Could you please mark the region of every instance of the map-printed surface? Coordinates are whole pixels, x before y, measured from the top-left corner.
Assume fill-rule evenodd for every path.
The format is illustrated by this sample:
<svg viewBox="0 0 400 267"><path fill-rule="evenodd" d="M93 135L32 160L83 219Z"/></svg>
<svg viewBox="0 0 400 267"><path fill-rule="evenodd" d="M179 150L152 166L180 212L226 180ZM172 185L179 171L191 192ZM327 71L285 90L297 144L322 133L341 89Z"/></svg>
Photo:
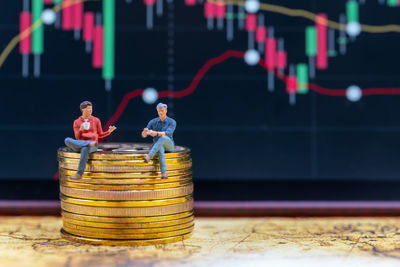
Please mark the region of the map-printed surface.
<svg viewBox="0 0 400 267"><path fill-rule="evenodd" d="M400 218L197 218L193 236L185 241L171 244L141 247L114 247L85 245L68 241L61 238L59 233L62 223L60 217L0 217L0 266L94 266L98 267L103 266L249 266L276 266L336 266L400 266Z"/></svg>

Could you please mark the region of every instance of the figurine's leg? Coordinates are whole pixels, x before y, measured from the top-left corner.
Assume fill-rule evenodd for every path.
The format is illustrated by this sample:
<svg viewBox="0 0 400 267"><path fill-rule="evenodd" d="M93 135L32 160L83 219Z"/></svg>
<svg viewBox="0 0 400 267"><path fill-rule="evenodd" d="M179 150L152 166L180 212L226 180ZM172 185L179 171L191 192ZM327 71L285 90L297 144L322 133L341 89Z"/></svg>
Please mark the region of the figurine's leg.
<svg viewBox="0 0 400 267"><path fill-rule="evenodd" d="M84 140L77 140L70 138L66 138L64 143L74 151L76 152L80 152L81 154L80 160L76 174L70 177L72 179L80 179L85 169L88 158L89 153L93 153L97 151L97 147L93 147L92 144L93 146L94 141Z"/></svg>
<svg viewBox="0 0 400 267"><path fill-rule="evenodd" d="M76 152L80 152L81 150L81 148L90 146L90 144L94 141L84 140L76 140L68 137L68 138L65 139L65 144L74 151Z"/></svg>
<svg viewBox="0 0 400 267"><path fill-rule="evenodd" d="M83 175L86 165L88 159L89 151L89 147L85 147L81 148L81 155L77 172L81 177Z"/></svg>
<svg viewBox="0 0 400 267"><path fill-rule="evenodd" d="M168 137L166 137L166 140L165 140L163 145L165 149L165 152L173 152L174 150L174 144L172 140Z"/></svg>
<svg viewBox="0 0 400 267"><path fill-rule="evenodd" d="M164 135L160 137L157 142L155 142L149 153L150 158L154 157L154 155L158 153L158 152L163 145L164 147L166 143L171 144L172 142L171 138L170 138L167 136ZM171 145L167 146L170 147L170 146Z"/></svg>
<svg viewBox="0 0 400 267"><path fill-rule="evenodd" d="M164 146L161 146L158 152L160 168L161 173L166 173L167 170L166 165L165 154L165 150Z"/></svg>
<svg viewBox="0 0 400 267"><path fill-rule="evenodd" d="M150 158L152 158L157 154L160 149L160 148L163 144L163 137L164 136L160 137L156 143L154 143L149 153Z"/></svg>
<svg viewBox="0 0 400 267"><path fill-rule="evenodd" d="M144 157L145 162L149 162L151 158L153 158L160 150L162 146L164 149L164 151L172 152L174 148L174 145L172 140L167 136L161 136L155 144L154 143L149 153L149 154Z"/></svg>
<svg viewBox="0 0 400 267"><path fill-rule="evenodd" d="M158 153L159 158L160 168L162 174L161 175L162 178L168 178L167 173L167 169L165 157L165 151L172 152L174 149L174 145L172 141L169 137L165 136L162 136L158 141L161 145L159 146Z"/></svg>
<svg viewBox="0 0 400 267"><path fill-rule="evenodd" d="M85 169L88 158L88 155L97 151L97 147L86 147L88 146L81 148L81 156L77 173L80 175L82 175Z"/></svg>

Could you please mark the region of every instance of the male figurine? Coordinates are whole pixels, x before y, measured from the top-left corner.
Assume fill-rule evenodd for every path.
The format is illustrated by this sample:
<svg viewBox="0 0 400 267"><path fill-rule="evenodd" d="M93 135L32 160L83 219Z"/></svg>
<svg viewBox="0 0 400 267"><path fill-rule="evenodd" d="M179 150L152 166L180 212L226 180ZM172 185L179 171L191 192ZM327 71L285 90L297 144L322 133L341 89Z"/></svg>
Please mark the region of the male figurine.
<svg viewBox="0 0 400 267"><path fill-rule="evenodd" d="M74 121L73 127L76 140L69 137L65 139L65 144L75 152L80 152L81 154L80 160L77 172L72 176L68 177L71 179L81 179L85 169L88 158L89 153L93 153L97 151L98 139L103 138L111 134L116 128L115 126L110 126L107 132L103 132L100 120L96 117L92 116L92 103L88 101L85 101L80 104L80 109L83 115Z"/></svg>
<svg viewBox="0 0 400 267"><path fill-rule="evenodd" d="M154 157L156 153L158 153L160 165L161 173L161 177L165 179L168 178L165 157L165 152L173 152L174 148L173 133L176 127L176 121L173 119L167 116L167 104L159 103L156 108L159 116L159 118L155 118L150 121L147 126L142 132L143 139L149 135L153 137L153 145L148 155L145 156L144 160L148 163L150 159Z"/></svg>

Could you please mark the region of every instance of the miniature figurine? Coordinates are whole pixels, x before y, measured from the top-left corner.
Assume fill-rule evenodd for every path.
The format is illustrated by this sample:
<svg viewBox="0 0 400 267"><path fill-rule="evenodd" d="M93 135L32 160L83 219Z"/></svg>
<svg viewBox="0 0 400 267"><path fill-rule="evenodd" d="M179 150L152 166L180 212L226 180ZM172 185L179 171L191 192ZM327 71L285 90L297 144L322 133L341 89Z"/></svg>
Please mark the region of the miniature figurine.
<svg viewBox="0 0 400 267"><path fill-rule="evenodd" d="M144 159L147 163L158 153L160 165L161 173L161 177L164 179L168 178L167 174L167 170L165 158L165 152L174 152L174 146L173 133L176 127L176 121L173 119L167 116L167 104L159 103L156 108L159 116L159 118L155 118L150 121L147 126L142 132L143 139L149 135L153 137L153 145L148 155L145 156Z"/></svg>
<svg viewBox="0 0 400 267"><path fill-rule="evenodd" d="M85 169L89 154L97 151L98 139L103 138L111 134L116 128L115 126L110 126L107 132L103 132L100 120L96 117L92 116L92 103L88 101L85 101L80 104L80 109L82 113L80 117L74 121L73 127L76 140L69 137L65 139L65 144L75 152L80 152L81 154L80 160L77 172L72 176L68 177L71 179L81 179Z"/></svg>

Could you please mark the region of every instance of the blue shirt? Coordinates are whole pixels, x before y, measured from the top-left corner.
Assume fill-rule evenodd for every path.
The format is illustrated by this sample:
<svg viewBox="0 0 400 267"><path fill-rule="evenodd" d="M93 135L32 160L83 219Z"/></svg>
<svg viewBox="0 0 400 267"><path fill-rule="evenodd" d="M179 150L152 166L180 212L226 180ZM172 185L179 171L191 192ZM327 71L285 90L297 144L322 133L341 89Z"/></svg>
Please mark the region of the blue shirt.
<svg viewBox="0 0 400 267"><path fill-rule="evenodd" d="M151 120L149 122L146 128L150 130L161 132L165 132L166 136L170 137L173 142L173 132L175 131L176 125L176 121L173 119L167 116L165 120L163 121L158 117ZM153 137L153 143L157 142L160 137L161 136L157 136Z"/></svg>

